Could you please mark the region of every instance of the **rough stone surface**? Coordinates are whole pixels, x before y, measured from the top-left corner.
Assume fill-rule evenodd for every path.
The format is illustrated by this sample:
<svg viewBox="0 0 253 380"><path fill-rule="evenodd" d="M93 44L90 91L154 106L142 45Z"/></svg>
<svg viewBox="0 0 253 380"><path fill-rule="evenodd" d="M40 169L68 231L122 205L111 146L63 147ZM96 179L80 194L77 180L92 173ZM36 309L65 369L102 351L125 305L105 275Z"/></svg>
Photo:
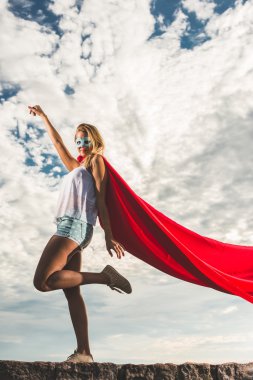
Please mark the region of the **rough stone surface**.
<svg viewBox="0 0 253 380"><path fill-rule="evenodd" d="M160 363L144 365L145 364L116 364L108 362L80 363L48 362L35 361L33 362L28 362L5 360L0 360L0 380L79 380L83 379L88 380L170 380L188 380L192 379L197 380L253 380L253 362L241 364L233 362L218 364L187 362L178 365L171 363Z"/></svg>

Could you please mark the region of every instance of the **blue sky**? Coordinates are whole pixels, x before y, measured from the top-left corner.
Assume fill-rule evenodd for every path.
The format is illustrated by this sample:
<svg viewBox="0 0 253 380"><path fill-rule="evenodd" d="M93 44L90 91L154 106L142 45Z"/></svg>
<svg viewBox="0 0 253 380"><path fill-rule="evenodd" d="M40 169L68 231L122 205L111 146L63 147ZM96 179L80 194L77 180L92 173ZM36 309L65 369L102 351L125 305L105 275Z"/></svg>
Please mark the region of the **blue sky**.
<svg viewBox="0 0 253 380"><path fill-rule="evenodd" d="M244 245L253 245L252 192L252 118L253 112L252 79L252 1L229 0L135 1L39 1L1 1L0 39L2 48L1 70L0 108L2 134L1 142L0 206L2 242L0 277L0 355L1 359L33 361L61 361L74 351L76 344L67 304L62 291L40 293L33 286L33 275L44 246L55 231L53 219L61 178L68 172L59 158L41 120L29 114L27 106L40 104L74 156L78 154L73 143L75 128L80 122L90 122L98 127L106 142L105 156L138 195L171 218L194 231L221 241ZM122 295L102 285L83 286L82 291L88 312L90 347L95 360L118 363L182 363L186 361L221 363L229 361L251 362L253 351L251 325L253 313L251 304L240 298L179 280L162 273L127 253L121 261L110 257L106 250L103 231L97 223L92 241L83 254L82 271L101 271L108 262L126 276L132 284L132 295Z"/></svg>

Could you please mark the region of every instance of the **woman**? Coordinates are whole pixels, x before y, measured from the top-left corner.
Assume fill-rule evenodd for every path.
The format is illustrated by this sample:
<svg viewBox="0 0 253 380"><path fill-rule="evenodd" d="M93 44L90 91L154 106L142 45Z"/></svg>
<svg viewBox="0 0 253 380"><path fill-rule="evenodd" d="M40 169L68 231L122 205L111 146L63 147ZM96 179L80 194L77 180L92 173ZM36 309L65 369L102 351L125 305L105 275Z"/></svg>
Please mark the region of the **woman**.
<svg viewBox="0 0 253 380"><path fill-rule="evenodd" d="M40 106L32 106L28 106L31 114L40 116L44 122L50 137L62 161L69 171L63 180L58 201L55 219L57 226L57 232L51 237L46 246L39 261L34 277L34 286L40 291L50 291L62 289L68 301L69 309L77 341L77 349L65 361L82 362L93 362L94 360L89 348L87 315L85 304L80 291L80 285L95 283L104 284L119 292L123 291L129 294L132 290L130 282L108 264L100 273L81 272L81 250L88 246L93 236L93 230L98 214L101 219L105 233L106 248L112 257L111 248L115 251L119 260L124 254L124 246L115 240L112 233L105 200L108 174L102 156L104 145L102 137L95 126L88 124L81 124L76 128L75 141L79 155L77 160L71 155L65 146L61 137L52 125Z"/></svg>

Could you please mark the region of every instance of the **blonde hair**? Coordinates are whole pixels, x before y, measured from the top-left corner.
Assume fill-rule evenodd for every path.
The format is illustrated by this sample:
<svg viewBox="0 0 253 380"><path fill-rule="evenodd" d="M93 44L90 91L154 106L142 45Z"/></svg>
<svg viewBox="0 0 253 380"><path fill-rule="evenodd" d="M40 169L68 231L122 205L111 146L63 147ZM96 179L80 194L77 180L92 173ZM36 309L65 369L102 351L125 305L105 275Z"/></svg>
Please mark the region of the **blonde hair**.
<svg viewBox="0 0 253 380"><path fill-rule="evenodd" d="M93 158L95 154L99 153L103 155L105 147L105 144L103 138L97 128L93 125L86 123L82 123L77 126L77 128L75 134L74 141L76 138L76 134L78 131L87 132L88 136L91 140L92 144L92 149L91 153L86 156L81 165L84 165L86 169L87 168L90 167L92 158Z"/></svg>

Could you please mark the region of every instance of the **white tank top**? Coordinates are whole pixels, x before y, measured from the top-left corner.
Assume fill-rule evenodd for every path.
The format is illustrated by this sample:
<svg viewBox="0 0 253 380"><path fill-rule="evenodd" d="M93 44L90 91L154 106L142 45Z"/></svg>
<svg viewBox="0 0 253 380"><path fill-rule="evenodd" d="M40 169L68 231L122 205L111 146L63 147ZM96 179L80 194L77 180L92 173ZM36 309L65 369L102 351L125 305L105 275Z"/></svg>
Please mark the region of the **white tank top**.
<svg viewBox="0 0 253 380"><path fill-rule="evenodd" d="M96 197L94 180L92 174L83 166L79 166L71 171L63 177L62 182L60 186L60 191L54 219L54 223L57 224L57 218L66 215L76 218L91 224L95 227L98 213L96 202Z"/></svg>

